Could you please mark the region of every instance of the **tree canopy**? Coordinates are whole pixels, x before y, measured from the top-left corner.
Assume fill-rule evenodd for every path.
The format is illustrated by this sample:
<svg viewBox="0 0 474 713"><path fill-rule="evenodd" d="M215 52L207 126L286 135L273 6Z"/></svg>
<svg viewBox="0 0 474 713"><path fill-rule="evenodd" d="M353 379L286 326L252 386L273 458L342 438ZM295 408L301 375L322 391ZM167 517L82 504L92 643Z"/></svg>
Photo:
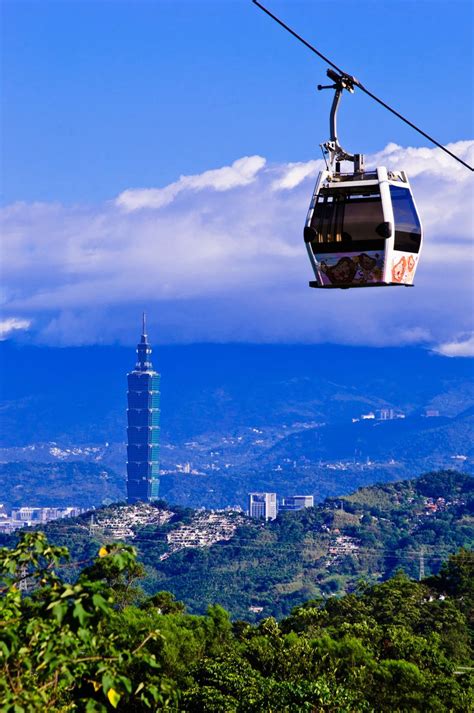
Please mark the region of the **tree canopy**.
<svg viewBox="0 0 474 713"><path fill-rule="evenodd" d="M360 585L358 592L338 598L308 600L280 622L270 616L256 625L232 620L222 606L210 606L205 616L192 615L166 591L147 598L137 583L143 572L132 547L120 544L101 546L94 563L85 567L71 583L67 576L70 567L67 548L50 545L43 532L25 533L13 549L0 549L0 695L5 713L84 711L88 713L166 711L241 713L312 711L342 712L365 711L470 711L474 703L470 683L472 664L473 553L464 549L450 558L438 575L417 583L401 572L382 584Z"/></svg>

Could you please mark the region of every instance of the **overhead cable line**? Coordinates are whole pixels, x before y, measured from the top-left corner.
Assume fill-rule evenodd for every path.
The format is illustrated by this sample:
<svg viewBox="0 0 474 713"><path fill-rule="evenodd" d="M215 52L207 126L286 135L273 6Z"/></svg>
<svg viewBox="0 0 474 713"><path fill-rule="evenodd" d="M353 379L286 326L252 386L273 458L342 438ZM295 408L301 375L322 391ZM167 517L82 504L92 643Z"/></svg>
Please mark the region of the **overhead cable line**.
<svg viewBox="0 0 474 713"><path fill-rule="evenodd" d="M291 28L257 0L251 0L257 6L309 49L338 72L343 80L348 80L349 84L357 87L366 94L397 117L446 153L470 170L474 172L474 168L420 128L366 88L359 80L343 70Z"/></svg>

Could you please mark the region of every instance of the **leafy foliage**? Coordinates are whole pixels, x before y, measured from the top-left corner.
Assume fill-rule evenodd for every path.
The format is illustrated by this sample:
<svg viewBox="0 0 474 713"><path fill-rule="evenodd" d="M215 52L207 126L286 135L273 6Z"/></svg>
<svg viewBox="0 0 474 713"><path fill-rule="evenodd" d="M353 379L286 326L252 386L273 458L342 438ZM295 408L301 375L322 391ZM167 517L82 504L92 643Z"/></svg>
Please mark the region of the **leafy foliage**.
<svg viewBox="0 0 474 713"><path fill-rule="evenodd" d="M0 695L5 713L84 711L88 713L166 711L225 713L262 713L385 711L456 711L468 713L474 704L469 678L472 665L472 643L467 622L472 615L473 554L464 549L450 559L437 576L418 583L401 573L381 584L361 585L358 592L339 598L313 599L294 609L290 616L278 623L272 616L255 625L231 620L222 606L210 606L205 616L191 615L166 591L147 599L139 592L136 580L143 573L132 547L119 544L102 546L93 564L84 569L72 583L63 580L68 567L68 550L50 544L43 533L25 533L13 549L0 549L1 580L0 617Z"/></svg>
<svg viewBox="0 0 474 713"><path fill-rule="evenodd" d="M124 647L121 638L110 629L109 621L115 614L115 598L109 583L100 576L96 579L97 569L82 573L74 584L63 582L58 572L68 555L66 548L50 546L43 533L26 533L14 550L1 549L2 578L0 659L2 666L0 692L5 712L57 710L85 710L89 713L107 711L107 701L115 709L123 697L128 697L134 692L145 707L151 708L167 697L154 685L133 688L130 672L137 665L146 666L147 670L153 671L159 666L153 654L144 647L146 643L160 636L158 630L150 628L135 648ZM135 567L135 555L131 547L120 546L101 553L108 561L107 569L121 574ZM33 589L31 595L22 597L21 588Z"/></svg>

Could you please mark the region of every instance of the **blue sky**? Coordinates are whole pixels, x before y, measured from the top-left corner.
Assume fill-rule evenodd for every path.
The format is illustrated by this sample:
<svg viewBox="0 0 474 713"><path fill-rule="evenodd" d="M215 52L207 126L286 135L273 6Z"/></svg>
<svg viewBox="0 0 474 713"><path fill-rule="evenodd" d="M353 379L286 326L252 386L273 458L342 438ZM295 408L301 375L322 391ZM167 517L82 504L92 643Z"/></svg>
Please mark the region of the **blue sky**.
<svg viewBox="0 0 474 713"><path fill-rule="evenodd" d="M4 200L95 201L107 199L131 185L165 185L183 174L193 174L231 163L240 156L259 154L274 162L303 161L319 156L318 142L326 138L330 92L318 93L314 86L325 79L325 65L247 0L168 0L142 1L8 0L3 3ZM317 1L268 0L268 6L374 91L407 114L443 143L470 138L472 131L472 103L469 99L469 69L472 65L472 2L463 0ZM405 145L427 145L423 139L361 94L345 98L341 112L341 137L351 149L372 152L392 141Z"/></svg>
<svg viewBox="0 0 474 713"><path fill-rule="evenodd" d="M361 94L344 97L340 121L342 145L411 170L427 230L426 248L416 287L401 294L317 294L306 287L310 274L300 233L318 166L319 143L327 138L330 92L318 93L314 87L325 78L325 65L246 0L94 1L7 1L3 3L3 98L2 183L8 271L2 296L5 334L51 343L84 343L135 339L136 314L147 307L151 323L164 340L333 341L347 343L467 344L471 338L470 309L456 310L456 304L472 305L472 264L468 259L473 217L468 207L472 189L468 172L428 149L429 143ZM472 164L473 141L472 86L468 80L473 44L472 2L461 0L400 0L319 2L268 0L266 5L371 89L445 144L451 143ZM142 207L139 189L151 189ZM291 188L276 185L290 179Z"/></svg>

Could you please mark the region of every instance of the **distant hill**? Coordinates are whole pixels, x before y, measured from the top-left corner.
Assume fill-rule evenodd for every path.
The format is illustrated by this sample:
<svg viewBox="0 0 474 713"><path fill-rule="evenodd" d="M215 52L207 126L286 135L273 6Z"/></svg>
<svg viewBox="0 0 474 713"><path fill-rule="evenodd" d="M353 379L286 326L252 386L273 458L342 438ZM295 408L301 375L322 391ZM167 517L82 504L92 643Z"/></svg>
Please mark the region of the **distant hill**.
<svg viewBox="0 0 474 713"><path fill-rule="evenodd" d="M0 465L0 502L9 510L23 505L60 507L75 506L83 508L90 508L99 505L105 500L117 502L125 499L125 479L110 469L93 463L81 462L64 463L60 462L51 463L12 462Z"/></svg>
<svg viewBox="0 0 474 713"><path fill-rule="evenodd" d="M169 503L192 507L221 507L246 504L248 492L256 490L275 491L282 497L300 492L311 494L318 500L376 482L388 482L454 466L466 472L474 472L474 387L472 359L450 359L416 348L369 348L327 345L206 345L156 346L153 354L155 366L162 372L162 405L161 494ZM119 500L125 497L126 373L134 364L134 346L63 348L21 346L0 341L2 370L0 448L1 501L9 507L22 504L98 506L106 499ZM405 420L351 420L386 407L405 414ZM426 408L440 416L424 418Z"/></svg>
<svg viewBox="0 0 474 713"><path fill-rule="evenodd" d="M418 348L371 348L327 345L200 345L160 346L155 344L153 358L155 367L162 373L162 421L164 441L173 445L205 433L229 433L248 426L281 427L299 423L324 422L330 424L347 422L365 412L385 407L395 408L411 415L422 413L427 407L439 410L441 416L454 417L474 404L473 359L449 359ZM125 441L126 373L135 364L134 346L58 348L22 346L0 341L0 360L4 377L1 386L0 415L1 419L0 446L7 447L54 441L78 445Z"/></svg>
<svg viewBox="0 0 474 713"><path fill-rule="evenodd" d="M474 479L468 475L452 471L439 471L415 479L363 488L346 497L329 499L315 508L279 515L276 521L265 524L236 513L186 510L165 505L111 506L78 518L50 523L45 529L52 542L69 545L75 560L84 561L103 543L118 538L134 543L147 570L145 585L149 593L168 589L194 612L203 612L210 603L221 603L236 617L255 618L271 615L282 616L306 599L354 590L361 578L371 581L384 580L402 567L411 577L417 577L423 559L425 574L435 573L449 554L462 547L471 548L474 544Z"/></svg>
<svg viewBox="0 0 474 713"><path fill-rule="evenodd" d="M385 421L368 420L357 423L341 424L313 429L306 429L282 439L268 452L259 459L270 465L281 463L288 454L298 454L300 460L315 461L322 459L326 461L358 459L410 461L461 453L470 457L474 455L474 415L469 411L465 414L460 414L456 419L415 417Z"/></svg>
<svg viewBox="0 0 474 713"><path fill-rule="evenodd" d="M453 418L429 418L413 416L389 421L364 420L359 422L300 429L268 440L269 445L254 445L244 432L239 448L222 453L222 438L208 438L184 449L164 450L162 461L171 469L161 476L160 494L168 503L189 507L222 508L231 505L246 507L249 492L261 490L275 492L281 497L299 492L313 495L318 502L329 496L346 494L358 487L378 482L389 482L415 476L430 470L455 466L467 472L474 472L474 414L470 409ZM104 500L125 500L125 447L77 448L65 451L48 444L25 449L9 449L13 456L39 459L0 463L0 499L8 508L21 505L41 505L93 507L101 505ZM177 470L172 461L198 460L210 462L218 458L221 467L187 473Z"/></svg>
<svg viewBox="0 0 474 713"><path fill-rule="evenodd" d="M415 416L387 421L367 420L294 430L290 435L273 436L266 446L262 434L250 439L246 433L240 437L242 444L224 451L223 438L208 438L187 445L185 449L163 450L162 464L171 468L161 477L160 495L170 503L188 507L220 508L237 505L245 508L249 492L261 490L275 492L281 497L298 493L312 494L317 502L329 496L346 494L358 487L378 482L389 482L415 476L428 471L456 466L466 472L474 472L474 415L471 408L453 418L429 418ZM105 499L115 501L125 499L125 447L76 448L66 452L53 445L25 449L9 449L14 456L42 459L0 463L0 499L8 508L20 505L76 505L82 507L100 506ZM172 458L178 461L198 460L202 463L219 459L220 467L186 473L177 470ZM52 461L53 452L58 456Z"/></svg>

